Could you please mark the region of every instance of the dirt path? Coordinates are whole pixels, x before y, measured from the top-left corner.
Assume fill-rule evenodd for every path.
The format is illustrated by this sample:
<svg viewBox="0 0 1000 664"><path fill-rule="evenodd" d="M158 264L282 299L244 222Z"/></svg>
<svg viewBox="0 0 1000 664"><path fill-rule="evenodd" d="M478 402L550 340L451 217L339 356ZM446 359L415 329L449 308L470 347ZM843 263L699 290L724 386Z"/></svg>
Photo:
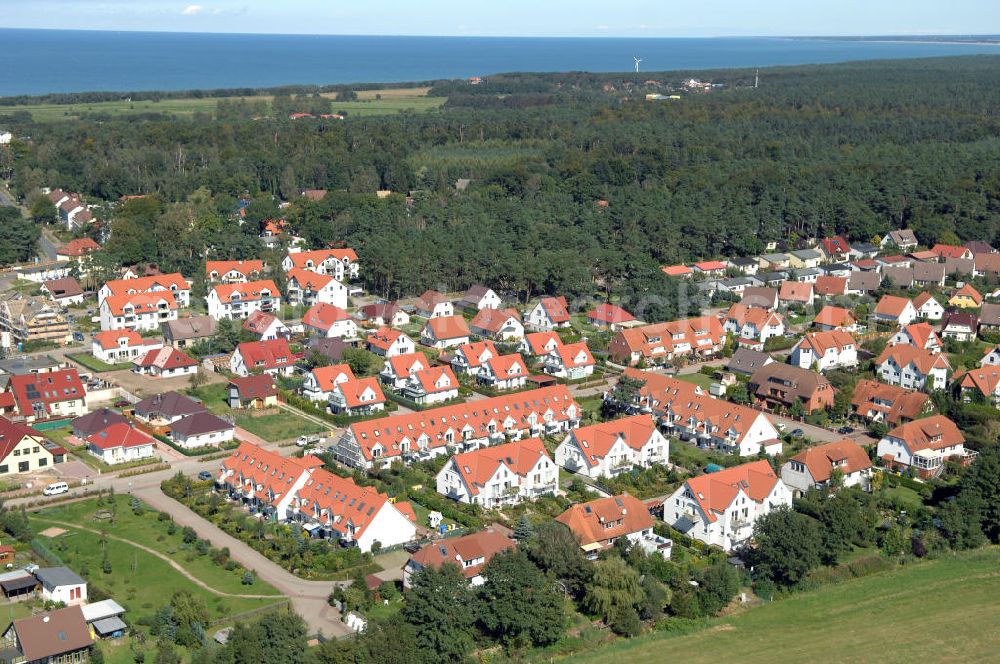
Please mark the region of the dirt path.
<svg viewBox="0 0 1000 664"><path fill-rule="evenodd" d="M270 595L254 594L239 594L222 592L210 586L192 574L168 556L152 548L110 533L106 534L98 530L71 523L36 516L32 519L60 526L66 529L82 530L97 535L103 535L109 538L135 547L163 560L189 580L200 587L216 595L244 599L283 599L283 595L275 594Z"/></svg>

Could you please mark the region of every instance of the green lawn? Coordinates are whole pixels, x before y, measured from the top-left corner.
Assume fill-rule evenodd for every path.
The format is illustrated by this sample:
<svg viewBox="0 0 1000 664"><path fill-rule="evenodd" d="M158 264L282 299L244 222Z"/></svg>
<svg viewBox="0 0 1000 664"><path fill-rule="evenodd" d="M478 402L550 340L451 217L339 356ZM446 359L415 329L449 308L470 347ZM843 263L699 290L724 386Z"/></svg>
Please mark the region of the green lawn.
<svg viewBox="0 0 1000 664"><path fill-rule="evenodd" d="M681 374L677 374L675 377L680 380L691 383L698 386L707 391L712 383L717 381L713 377L697 372L699 373Z"/></svg>
<svg viewBox="0 0 1000 664"><path fill-rule="evenodd" d="M2 107L4 114L25 111L31 113L34 120L40 122L56 122L78 119L83 113L106 113L116 117L149 113L163 113L183 117L190 117L197 113L214 114L219 98L169 98L158 101L116 101L68 104L31 104ZM378 90L359 92L357 101L347 102L333 102L333 112L346 111L349 116L368 116L394 114L404 111L415 112L425 112L437 109L446 101L444 97L426 97L427 87L391 90ZM245 97L242 99L270 101L270 96ZM381 95L382 99L375 99L376 94ZM335 95L323 95L331 98Z"/></svg>
<svg viewBox="0 0 1000 664"><path fill-rule="evenodd" d="M901 567L896 570L811 591L714 621L713 625L695 633L676 636L658 633L618 643L572 658L572 662L627 662L634 663L676 661L688 664L712 664L737 658L741 664L772 663L877 661L882 663L926 661L969 662L995 661L997 635L1000 631L1000 612L996 611L1000 587L1000 549L992 548Z"/></svg>
<svg viewBox="0 0 1000 664"><path fill-rule="evenodd" d="M286 411L275 414L255 417L236 416L235 425L270 442L292 439L300 436L328 431L333 425L324 427ZM232 415L233 412L226 403L227 387L223 382L210 385L204 385L195 390L187 391L193 396L201 400L210 411L222 415Z"/></svg>
<svg viewBox="0 0 1000 664"><path fill-rule="evenodd" d="M897 487L889 487L885 488L885 493L890 496L894 497L912 513L920 509L923 505L923 501L920 495L915 491L907 487L899 486Z"/></svg>
<svg viewBox="0 0 1000 664"><path fill-rule="evenodd" d="M104 590L127 608L132 622L142 615L150 616L165 603L176 589L184 588L204 598L214 619L273 603L268 599L221 597L193 583L164 560L130 544L109 538L105 546L112 568L112 574L103 573L101 535L82 530L68 529L66 533L53 538L39 537L64 563ZM183 544L182 529L178 527L173 535L167 534L167 523L157 520L157 513L148 510L139 517L131 511L129 496L118 495L117 499L116 522L94 519L94 513L109 506L98 507L96 498L46 509L30 515L33 528L37 533L53 525L49 520L77 524L81 527L107 531L111 535L123 538L147 546L168 556L201 581L220 592L235 594L275 595L275 600L281 598L276 589L258 580L250 586L242 585L243 572L238 569L230 571L217 564L207 555L198 555L193 545Z"/></svg>
<svg viewBox="0 0 1000 664"><path fill-rule="evenodd" d="M81 352L82 353L67 354L68 358L88 369L95 372L104 372L127 369L131 369L134 365L130 363L108 364L96 358L89 353Z"/></svg>

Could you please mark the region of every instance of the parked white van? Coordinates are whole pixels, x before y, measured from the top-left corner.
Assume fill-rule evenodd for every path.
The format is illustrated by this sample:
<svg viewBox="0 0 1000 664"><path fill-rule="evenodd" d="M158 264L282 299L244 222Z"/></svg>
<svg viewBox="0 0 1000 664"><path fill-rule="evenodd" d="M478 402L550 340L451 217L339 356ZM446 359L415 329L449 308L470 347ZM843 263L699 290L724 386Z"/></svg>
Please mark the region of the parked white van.
<svg viewBox="0 0 1000 664"><path fill-rule="evenodd" d="M47 485L43 491L43 495L48 496L53 496L68 492L69 488L67 482L59 482Z"/></svg>

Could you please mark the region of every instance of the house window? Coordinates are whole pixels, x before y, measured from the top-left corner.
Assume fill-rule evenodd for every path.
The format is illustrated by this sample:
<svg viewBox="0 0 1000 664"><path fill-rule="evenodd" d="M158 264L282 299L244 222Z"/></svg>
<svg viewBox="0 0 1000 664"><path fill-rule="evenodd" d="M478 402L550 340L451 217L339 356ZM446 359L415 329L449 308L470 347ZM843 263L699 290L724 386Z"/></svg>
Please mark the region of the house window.
<svg viewBox="0 0 1000 664"><path fill-rule="evenodd" d="M0 465L0 474L6 474L10 471L8 465Z"/></svg>
<svg viewBox="0 0 1000 664"><path fill-rule="evenodd" d="M23 461L18 463L18 472L27 472L29 469L29 462L25 461Z"/></svg>

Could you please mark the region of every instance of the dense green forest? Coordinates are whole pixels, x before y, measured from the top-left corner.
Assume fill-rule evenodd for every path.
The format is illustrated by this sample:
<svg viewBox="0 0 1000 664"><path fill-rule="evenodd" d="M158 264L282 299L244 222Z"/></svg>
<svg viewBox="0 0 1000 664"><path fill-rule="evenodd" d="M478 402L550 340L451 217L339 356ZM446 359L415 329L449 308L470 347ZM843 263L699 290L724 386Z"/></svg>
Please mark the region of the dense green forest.
<svg viewBox="0 0 1000 664"><path fill-rule="evenodd" d="M494 77L478 86L459 81L437 83L430 93L449 98L443 108L432 113L301 122L239 114L239 101L226 103L220 117L171 118L158 116L35 124L23 112L0 119L28 141L13 144L14 190L27 199L41 186L57 186L111 202L127 194L156 193L139 211L126 204L106 214L113 218L110 247L123 262L148 261L192 275L205 256L241 258L255 253L256 221L281 213L311 244L345 243L358 249L370 288L387 296L417 293L426 287L463 288L478 280L522 297L544 292L577 295L603 291L631 304L658 294L649 317L666 317L692 309L657 267L666 263L763 251L766 242L840 233L864 241L898 227L913 227L922 243L932 243L949 230L961 238L998 242L1000 232L1000 57L969 57L766 69L756 90L749 71L702 72L698 76L725 86L667 101L646 101L645 94L678 88L681 74L516 74ZM321 202L300 200L279 213L276 198L291 200L305 187L331 190ZM247 224L236 230L234 211L239 197L253 199ZM473 180L464 192L454 187L460 177ZM398 193L382 200L373 194L382 188ZM293 108L297 99L282 97L282 109Z"/></svg>

